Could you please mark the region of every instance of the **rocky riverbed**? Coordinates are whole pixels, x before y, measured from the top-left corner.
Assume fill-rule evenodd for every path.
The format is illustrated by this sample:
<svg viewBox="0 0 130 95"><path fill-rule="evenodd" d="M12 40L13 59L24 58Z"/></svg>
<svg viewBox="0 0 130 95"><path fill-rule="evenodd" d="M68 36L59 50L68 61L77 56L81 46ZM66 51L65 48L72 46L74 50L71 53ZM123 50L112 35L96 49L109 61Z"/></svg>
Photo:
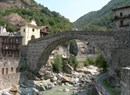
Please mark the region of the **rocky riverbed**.
<svg viewBox="0 0 130 95"><path fill-rule="evenodd" d="M44 69L45 70L43 74L43 78L39 80L28 80L23 82L16 86L17 85L11 85L13 86L9 89L5 91L1 91L0 94L1 95L86 95L87 91L87 90L91 89L92 85L92 81L100 72L98 68L93 66L89 66L87 67L79 68L75 71L70 71L72 72L71 74L61 73L54 73L51 71Z"/></svg>

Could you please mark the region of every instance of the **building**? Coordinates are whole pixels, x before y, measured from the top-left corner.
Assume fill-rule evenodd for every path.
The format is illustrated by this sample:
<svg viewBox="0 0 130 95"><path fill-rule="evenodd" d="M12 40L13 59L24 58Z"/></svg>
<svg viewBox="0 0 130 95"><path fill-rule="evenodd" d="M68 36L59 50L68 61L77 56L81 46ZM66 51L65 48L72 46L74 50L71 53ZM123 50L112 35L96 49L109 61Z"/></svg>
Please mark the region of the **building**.
<svg viewBox="0 0 130 95"><path fill-rule="evenodd" d="M78 53L76 57L78 61L82 61L86 60L87 57L91 57L96 55L96 48L91 44L86 41L76 40L78 47Z"/></svg>
<svg viewBox="0 0 130 95"><path fill-rule="evenodd" d="M48 26L41 26L40 31L40 37L42 37L48 35Z"/></svg>
<svg viewBox="0 0 130 95"><path fill-rule="evenodd" d="M28 40L29 41L36 38L40 38L40 27L38 26L37 25L34 19L33 21L32 19L31 23L28 23L21 27L20 31L22 36L23 36L22 43L22 45L27 45L28 44Z"/></svg>
<svg viewBox="0 0 130 95"><path fill-rule="evenodd" d="M19 32L9 33L11 32L6 32L5 26L1 26L0 29L1 29L0 34L0 57L19 57L20 55L20 49L22 42L22 37Z"/></svg>
<svg viewBox="0 0 130 95"><path fill-rule="evenodd" d="M11 74L17 73L18 71L19 64L18 64L20 59L18 58L10 57L6 57L8 58L1 58L0 61L0 75Z"/></svg>
<svg viewBox="0 0 130 95"><path fill-rule="evenodd" d="M114 28L117 29L125 29L129 28L130 24L130 6L125 6L127 7L123 7L117 8L112 10L113 14L113 20Z"/></svg>
<svg viewBox="0 0 130 95"><path fill-rule="evenodd" d="M20 58L19 60L20 54L20 48L22 44L22 35L21 37L20 32L15 32L11 33L6 31L6 26L0 26L0 75L9 74L13 74L17 72L18 70L19 62Z"/></svg>
<svg viewBox="0 0 130 95"><path fill-rule="evenodd" d="M47 31L48 27L46 26L37 26L36 22L33 18L33 20L30 21L32 22L25 24L25 25L21 27L20 31L22 36L23 36L22 43L22 45L27 45L28 43L28 41L42 37L47 35L49 33Z"/></svg>

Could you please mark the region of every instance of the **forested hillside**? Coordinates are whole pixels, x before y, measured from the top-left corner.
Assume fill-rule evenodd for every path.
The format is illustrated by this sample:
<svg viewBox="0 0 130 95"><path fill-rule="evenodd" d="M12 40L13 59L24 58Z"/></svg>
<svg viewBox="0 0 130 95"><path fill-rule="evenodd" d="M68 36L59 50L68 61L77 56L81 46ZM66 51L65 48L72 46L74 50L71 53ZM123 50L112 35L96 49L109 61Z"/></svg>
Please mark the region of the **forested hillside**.
<svg viewBox="0 0 130 95"><path fill-rule="evenodd" d="M74 22L74 26L81 30L100 30L104 31L108 30L112 28L112 19L111 21L112 17L112 9L114 9L120 7L126 6L130 6L130 0L111 0L110 2L101 9L97 11L95 11L88 13L81 17L76 21Z"/></svg>
<svg viewBox="0 0 130 95"><path fill-rule="evenodd" d="M14 31L18 29L19 27L20 29L20 24L15 25L10 22L8 22L10 21L3 18L6 16L8 16L13 13L16 13L26 20L28 22L30 22L31 19L35 19L38 25L38 26L47 25L49 28L49 32L51 33L60 32L72 29L72 23L70 23L68 19L67 19L63 16L62 16L58 13L54 11L50 11L48 8L36 3L36 2L33 1L35 0L13 0L7 1L9 0L3 0L5 1L0 1L0 4L6 4L6 7L8 4L8 7L11 7L6 9L1 11L0 14L0 25L5 25L5 24L7 25L7 29L11 31ZM16 5L15 6L11 6L12 3ZM30 1L33 3L28 3ZM21 5L21 7L17 6L20 5ZM1 7L5 7L4 5ZM11 1L13 2L10 2Z"/></svg>

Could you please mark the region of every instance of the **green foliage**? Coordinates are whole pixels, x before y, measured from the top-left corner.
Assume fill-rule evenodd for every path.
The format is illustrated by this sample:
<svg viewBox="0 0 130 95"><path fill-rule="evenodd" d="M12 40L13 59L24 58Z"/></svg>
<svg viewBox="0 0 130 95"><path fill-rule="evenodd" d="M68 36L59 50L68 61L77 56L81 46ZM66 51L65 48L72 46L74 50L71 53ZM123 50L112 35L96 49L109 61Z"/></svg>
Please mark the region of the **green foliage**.
<svg viewBox="0 0 130 95"><path fill-rule="evenodd" d="M84 62L84 66L94 65L95 61L95 59L96 58L91 57L87 58Z"/></svg>
<svg viewBox="0 0 130 95"><path fill-rule="evenodd" d="M106 70L108 66L106 61L102 55L100 54L96 57L95 64L95 65L101 68L103 68L103 70Z"/></svg>
<svg viewBox="0 0 130 95"><path fill-rule="evenodd" d="M57 54L57 55L54 56L53 70L53 71L58 73L61 72L66 72L67 74L68 69L67 71L66 64L67 64L71 65L75 70L78 65L78 62L75 56L73 55L69 55L71 56L67 59L63 59L62 56Z"/></svg>
<svg viewBox="0 0 130 95"><path fill-rule="evenodd" d="M111 21L112 17L112 11L111 11L112 9L124 6L130 6L130 0L111 0L110 2L101 9L97 11L89 12L91 13L86 14L78 19L78 20L74 22L74 26L80 29L81 30L100 30L105 31L111 29L113 25L112 24L112 19Z"/></svg>
<svg viewBox="0 0 130 95"><path fill-rule="evenodd" d="M77 56L78 52L78 46L75 40L71 40L73 41L70 41L69 52L69 53L75 55L73 56Z"/></svg>
<svg viewBox="0 0 130 95"><path fill-rule="evenodd" d="M53 71L58 73L61 72L62 72L63 64L62 57L60 55L56 54L54 57L53 70Z"/></svg>
<svg viewBox="0 0 130 95"><path fill-rule="evenodd" d="M0 25L2 26L7 25L7 31L8 31L12 32L16 30L16 28L10 23L6 20L2 19L2 17L0 17Z"/></svg>
<svg viewBox="0 0 130 95"><path fill-rule="evenodd" d="M84 62L84 66L94 65L100 68L103 68L104 72L106 70L108 66L106 61L102 55L100 54L99 54L95 57L88 57Z"/></svg>
<svg viewBox="0 0 130 95"><path fill-rule="evenodd" d="M67 69L66 66L69 62L68 63L68 59L63 59L63 72L68 73L69 73L68 71L68 67Z"/></svg>
<svg viewBox="0 0 130 95"><path fill-rule="evenodd" d="M68 62L75 70L78 65L78 62L76 58L76 56L72 55L71 54L68 60Z"/></svg>
<svg viewBox="0 0 130 95"><path fill-rule="evenodd" d="M53 33L67 31L71 30L73 26L72 23L69 22L69 20L62 16L58 13L53 11L52 12L47 8L43 6L42 5L42 9L37 9L37 10L31 7L26 9L14 8L8 9L10 10L5 10L5 11L0 13L1 19L2 21L0 21L0 24L7 24L9 25L8 29L9 27L9 30L13 30L14 31L16 27L17 26L14 26L7 21L4 21L5 20L1 17L6 16L7 16L11 14L12 13L17 13L22 16L25 20L29 22L31 19L35 19L39 27L40 26L45 25L49 27L49 30L47 30L51 33Z"/></svg>

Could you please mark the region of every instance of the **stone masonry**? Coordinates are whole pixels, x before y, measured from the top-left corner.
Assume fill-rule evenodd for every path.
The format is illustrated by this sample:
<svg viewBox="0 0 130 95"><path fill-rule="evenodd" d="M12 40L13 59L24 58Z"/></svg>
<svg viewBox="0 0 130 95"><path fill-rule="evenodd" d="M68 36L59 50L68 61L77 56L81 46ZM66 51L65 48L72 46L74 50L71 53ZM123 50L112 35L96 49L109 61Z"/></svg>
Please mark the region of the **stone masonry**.
<svg viewBox="0 0 130 95"><path fill-rule="evenodd" d="M54 49L59 45L64 42L69 40L76 39L84 40L95 45L99 50L101 50L102 53L108 62L108 64L111 60L111 56L113 49L118 48L118 44L113 35L112 32L106 32L90 31L71 31L69 32L59 33L47 36L43 38L41 38L34 40L30 41L28 45L28 64L30 68L30 70L37 72L41 69L42 66L46 64L49 56Z"/></svg>
<svg viewBox="0 0 130 95"><path fill-rule="evenodd" d="M130 67L124 67L123 69L122 67L121 76L122 74L121 79L121 86L122 84L121 89L121 95L130 95Z"/></svg>

